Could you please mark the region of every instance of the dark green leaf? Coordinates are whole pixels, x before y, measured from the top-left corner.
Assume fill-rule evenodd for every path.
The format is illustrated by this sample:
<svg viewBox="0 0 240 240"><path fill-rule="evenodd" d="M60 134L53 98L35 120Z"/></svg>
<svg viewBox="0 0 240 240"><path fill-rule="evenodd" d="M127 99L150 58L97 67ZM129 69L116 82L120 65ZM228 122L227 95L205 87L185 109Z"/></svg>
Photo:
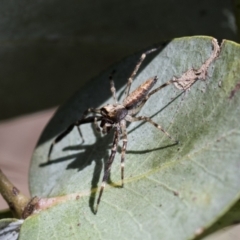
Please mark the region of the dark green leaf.
<svg viewBox="0 0 240 240"><path fill-rule="evenodd" d="M98 137L91 123L81 127L86 142L82 145L77 128L54 148L50 163L46 163L48 150L53 139L71 123L80 117L84 110L90 107L98 107L112 101L110 95L108 76L113 69L118 70L114 78L118 93L122 93L125 84L140 55L130 57L107 71L91 82L64 105L59 110L46 128L35 150L30 171L30 186L32 195L45 196L56 196L79 193L79 198L57 205L27 219L22 227L20 239L32 239L37 234L39 239L166 239L190 239L202 232L222 215L238 200L240 193L240 161L239 157L240 131L239 127L240 111L240 92L238 86L240 79L240 45L226 41L221 46L220 56L211 65L208 70L208 78L204 81L198 81L185 93L171 85L152 96L138 115L151 116L153 120L160 124L174 137L180 141L179 145L174 145L166 136L149 124L134 123L128 126L128 144L125 168L125 188L120 188L120 149L112 166L110 182L112 186L106 186L97 216L92 211L97 198L96 189L101 183L103 165L108 159L113 134ZM157 75L159 79L158 86L175 76L179 77L190 68L199 69L212 53L212 37L193 37L176 39L167 44L158 55L154 54L148 57L133 84L132 90L150 77Z"/></svg>

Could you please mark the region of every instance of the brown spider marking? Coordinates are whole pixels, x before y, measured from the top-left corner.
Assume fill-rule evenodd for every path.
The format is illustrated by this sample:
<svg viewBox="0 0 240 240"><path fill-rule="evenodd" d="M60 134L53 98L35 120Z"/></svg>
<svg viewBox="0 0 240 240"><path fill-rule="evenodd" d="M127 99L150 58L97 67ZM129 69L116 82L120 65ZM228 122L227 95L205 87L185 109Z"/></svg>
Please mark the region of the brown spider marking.
<svg viewBox="0 0 240 240"><path fill-rule="evenodd" d="M159 49L156 48L152 49L142 54L138 62L128 80L125 92L125 96L122 103L118 103L116 97L116 91L113 80L114 70L109 77L110 83L110 90L111 90L114 103L112 104L108 104L100 108L90 108L85 111L80 119L73 123L53 141L50 147L48 155L48 161L50 160L50 156L54 145L63 139L67 134L71 132L75 125L77 127L82 140L83 138L79 125L93 122L97 130L107 134L110 130L114 130L113 142L110 155L106 165L98 198L96 206L95 213L97 212L100 201L107 181L108 180L112 164L114 160L120 136L122 136L123 140L121 154L121 175L122 187L124 184L124 169L125 155L128 141L127 139L126 122L144 121L149 123L161 131L176 144L179 142L177 141L158 124L154 122L151 118L144 116L135 116L141 109L147 101L149 97L165 87L173 83L177 88L185 91L189 89L197 79L205 79L207 75L207 70L210 64L216 57L219 51L217 47L216 43L213 39L214 50L214 54L204 63L200 69L196 70L191 69L178 79L174 78L163 84L157 88L151 91L151 90L158 80L157 76L152 77L147 80L131 93L130 92L131 85L143 61L147 55ZM101 125L97 125L99 121ZM87 115L92 114L92 117Z"/></svg>

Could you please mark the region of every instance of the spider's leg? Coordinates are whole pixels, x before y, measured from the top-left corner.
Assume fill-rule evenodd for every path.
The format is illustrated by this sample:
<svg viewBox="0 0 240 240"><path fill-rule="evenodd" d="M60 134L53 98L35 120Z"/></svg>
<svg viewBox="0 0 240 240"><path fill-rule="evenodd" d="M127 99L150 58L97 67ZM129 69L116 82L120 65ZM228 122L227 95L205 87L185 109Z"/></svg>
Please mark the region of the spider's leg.
<svg viewBox="0 0 240 240"><path fill-rule="evenodd" d="M117 103L116 94L116 90L113 79L113 76L115 72L115 70L113 70L109 77L110 83L110 89L112 93L112 98L113 96L114 103Z"/></svg>
<svg viewBox="0 0 240 240"><path fill-rule="evenodd" d="M86 112L85 110L83 117L79 120L71 124L67 129L57 136L51 144L49 150L48 154L48 158L47 161L49 162L51 154L52 151L55 144L59 142L67 135L73 130L74 126L77 126L78 128L79 133L82 139L83 139L81 131L79 126L82 124L98 121L99 121L103 118L99 116L95 117L93 116L86 118ZM101 111L98 109L89 109L86 111L91 111L95 113ZM97 118L96 120L94 119Z"/></svg>
<svg viewBox="0 0 240 240"><path fill-rule="evenodd" d="M144 98L147 98L148 100L149 97L165 87L171 84L177 82L173 79L172 79L168 81L155 89L148 93L148 95Z"/></svg>
<svg viewBox="0 0 240 240"><path fill-rule="evenodd" d="M176 140L167 132L158 124L153 121L152 120L151 118L144 116L133 117L129 115L127 115L126 118L126 120L130 122L139 121L143 121L148 122L154 126L155 127L162 131L163 133L175 143L178 143L178 141Z"/></svg>
<svg viewBox="0 0 240 240"><path fill-rule="evenodd" d="M125 120L122 120L120 124L123 138L123 142L121 154L121 172L122 188L124 185L124 168L125 156L127 144L128 140L127 139L126 122Z"/></svg>
<svg viewBox="0 0 240 240"><path fill-rule="evenodd" d="M142 54L138 62L133 71L128 79L127 86L125 92L125 99L128 95L129 97L129 94L132 82L133 82L133 80L135 77L142 63L146 57L146 55L147 55L157 50L158 50L158 48L154 48L152 49L147 51Z"/></svg>
<svg viewBox="0 0 240 240"><path fill-rule="evenodd" d="M97 201L96 210L95 208L95 213L97 213L99 204L107 181L108 179L111 168L112 163L115 157L115 156L117 149L118 142L119 138L119 133L120 131L117 127L114 132L114 136L113 143L110 156L107 162L107 164L104 173L103 177L99 194Z"/></svg>
<svg viewBox="0 0 240 240"><path fill-rule="evenodd" d="M85 110L82 116L79 121L78 120L75 124L75 126L77 126L78 131L81 138L84 143L84 139L81 131L80 126L81 125L83 120L86 119L87 115L90 113L97 114L95 113L100 113L100 109L90 108L86 110ZM95 122L94 120L93 122Z"/></svg>
<svg viewBox="0 0 240 240"><path fill-rule="evenodd" d="M97 122L99 121L97 117L94 117L94 122L95 128L99 134L101 130L100 127L99 127Z"/></svg>
<svg viewBox="0 0 240 240"><path fill-rule="evenodd" d="M87 116L89 113L93 113L94 114L99 113L100 114L101 113L101 109L95 108L87 108L89 109L85 110L82 116L78 122L81 124L83 121L84 123L84 120Z"/></svg>

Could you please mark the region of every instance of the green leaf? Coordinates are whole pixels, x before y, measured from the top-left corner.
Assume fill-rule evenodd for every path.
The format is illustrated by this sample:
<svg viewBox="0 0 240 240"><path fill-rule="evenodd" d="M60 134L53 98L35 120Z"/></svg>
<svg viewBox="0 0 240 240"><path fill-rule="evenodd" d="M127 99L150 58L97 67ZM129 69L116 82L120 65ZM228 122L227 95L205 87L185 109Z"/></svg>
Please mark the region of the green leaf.
<svg viewBox="0 0 240 240"><path fill-rule="evenodd" d="M47 155L50 145L54 138L70 124L81 117L83 111L90 107L98 107L111 102L108 75L116 68L114 79L118 94L122 95L126 82L141 54L137 54L114 66L92 81L77 93L64 105L59 109L44 131L35 150L30 171L30 187L32 195L48 197L77 193L79 197L54 206L25 220L20 233L20 239L32 239L37 235L39 239L165 239L172 240L191 239L201 233L228 210L239 199L240 171L239 147L240 139L239 121L240 113L240 92L237 87L240 81L240 45L225 40L221 47L220 55L208 68L207 79L203 81L199 80L185 94L173 85L168 86L152 96L138 115L149 116L167 130L172 136L181 142L175 146L166 136L151 125L138 122L128 125L128 143L125 167L125 188L119 188L120 183L120 147L112 167L110 180L104 191L98 213L92 214L98 194L97 189L101 183L104 163L108 160L113 134L99 137L91 123L80 126L85 140L83 145L76 128L59 143L55 145L51 157L51 161L47 163ZM158 75L158 86L174 77L180 77L189 69L199 69L212 53L212 37L192 37L176 39L163 46L159 54L153 54L148 56L132 85L132 90L151 77Z"/></svg>
<svg viewBox="0 0 240 240"><path fill-rule="evenodd" d="M222 237L220 239L226 240L228 239L232 239L232 235L234 234L234 230L238 228L239 226L240 218L240 201L238 201L235 205L231 207L232 208L208 229L204 233L201 237L200 237L195 240L201 240L199 239L206 240L216 240L220 238L218 237ZM228 235L229 236L228 238L224 237ZM203 237L206 236L205 238Z"/></svg>

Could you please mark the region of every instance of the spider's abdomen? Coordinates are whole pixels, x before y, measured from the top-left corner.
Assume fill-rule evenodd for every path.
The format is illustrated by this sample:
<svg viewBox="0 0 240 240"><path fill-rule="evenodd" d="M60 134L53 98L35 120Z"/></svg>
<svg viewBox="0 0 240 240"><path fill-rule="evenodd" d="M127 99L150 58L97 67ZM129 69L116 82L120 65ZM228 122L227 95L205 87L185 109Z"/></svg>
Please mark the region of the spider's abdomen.
<svg viewBox="0 0 240 240"><path fill-rule="evenodd" d="M106 118L106 119L115 123L117 123L124 119L128 112L126 108L122 105L120 104L114 105L110 104L101 108L101 115Z"/></svg>
<svg viewBox="0 0 240 240"><path fill-rule="evenodd" d="M147 94L155 84L157 82L157 78L156 76L154 77L149 79L142 84L135 90L123 101L123 104L127 110L131 109L137 105L138 103L142 101Z"/></svg>

